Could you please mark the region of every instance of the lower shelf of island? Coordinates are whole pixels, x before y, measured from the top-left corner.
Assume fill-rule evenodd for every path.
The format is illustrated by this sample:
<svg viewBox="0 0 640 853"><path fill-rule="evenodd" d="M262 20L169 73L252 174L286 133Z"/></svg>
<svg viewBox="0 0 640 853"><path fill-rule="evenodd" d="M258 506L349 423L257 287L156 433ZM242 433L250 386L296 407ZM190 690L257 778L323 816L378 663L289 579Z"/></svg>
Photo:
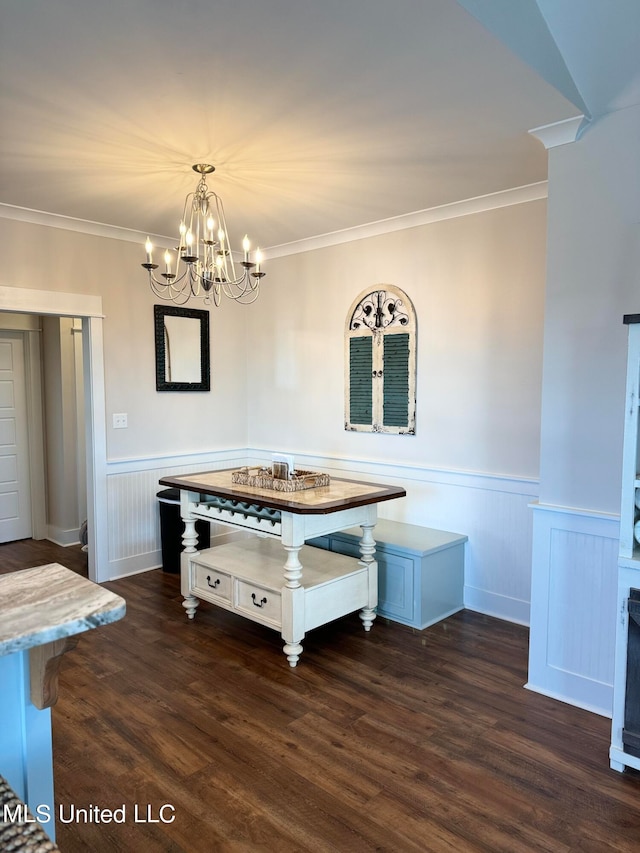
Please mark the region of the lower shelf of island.
<svg viewBox="0 0 640 853"><path fill-rule="evenodd" d="M356 558L324 551L306 545L297 551L302 576L288 581L285 576L287 553L278 538L251 537L186 556L182 574L183 605L192 619L200 599L281 632L290 665L295 666L302 649L299 645L306 632L360 609L365 630L369 630L374 619L377 600L377 565L374 561L365 563ZM297 653L288 647L299 646Z"/></svg>

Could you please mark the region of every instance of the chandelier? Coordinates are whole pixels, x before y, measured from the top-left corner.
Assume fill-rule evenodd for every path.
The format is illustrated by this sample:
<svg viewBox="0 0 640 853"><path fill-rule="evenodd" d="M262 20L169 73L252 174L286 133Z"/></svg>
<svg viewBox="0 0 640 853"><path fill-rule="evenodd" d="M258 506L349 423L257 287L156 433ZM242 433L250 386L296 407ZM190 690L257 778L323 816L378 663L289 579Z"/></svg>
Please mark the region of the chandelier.
<svg viewBox="0 0 640 853"><path fill-rule="evenodd" d="M202 298L206 304L219 305L223 295L240 303L249 304L255 301L259 294L260 279L266 274L261 270L262 255L258 248L254 254L254 260L250 261L250 242L245 234L243 242L243 260L238 264L243 270L237 272L229 242L224 210L221 198L207 187L206 177L216 169L213 165L196 164L191 168L201 176L195 191L187 195L179 231L179 242L174 255L168 249L164 255L164 272L156 273L160 265L153 262L153 246L148 236L145 244L146 260L142 265L148 272L151 289L158 298L182 305L192 297Z"/></svg>

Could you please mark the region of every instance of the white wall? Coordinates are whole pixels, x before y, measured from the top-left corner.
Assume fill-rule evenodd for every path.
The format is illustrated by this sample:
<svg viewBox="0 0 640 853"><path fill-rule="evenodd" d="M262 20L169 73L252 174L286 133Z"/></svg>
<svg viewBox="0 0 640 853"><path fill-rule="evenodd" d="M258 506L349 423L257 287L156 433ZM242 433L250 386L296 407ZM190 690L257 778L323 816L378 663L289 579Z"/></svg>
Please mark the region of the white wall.
<svg viewBox="0 0 640 853"><path fill-rule="evenodd" d="M531 688L608 715L611 711L616 601L618 518L620 502L627 330L622 322L623 314L640 312L640 166L640 107L634 107L605 116L585 132L580 140L549 151L548 263L544 337L543 402L542 406L540 508L534 511L534 531L529 682Z"/></svg>
<svg viewBox="0 0 640 853"><path fill-rule="evenodd" d="M538 476L545 240L545 201L534 201L271 261L259 310L247 316L250 341L248 375L249 403L249 439L251 446L376 460L448 469L533 478ZM418 322L417 402L416 436L394 436L344 431L344 330L347 310L357 294L382 282L401 287L414 302Z"/></svg>
<svg viewBox="0 0 640 853"><path fill-rule="evenodd" d="M211 311L212 391L208 393L155 392L155 373L153 304L155 300L146 281L146 273L140 266L143 250L137 244L4 219L0 223L0 248L6 259L0 271L0 286L98 295L102 297L104 313L105 386L107 419L107 453L109 459L135 458L199 452L246 444L245 333L243 307L227 304ZM111 422L112 413L128 413L128 429L113 430Z"/></svg>
<svg viewBox="0 0 640 853"><path fill-rule="evenodd" d="M629 155L637 160L640 141L640 108L615 113L601 120L577 142L552 149L549 153L549 218L548 265L544 340L544 387L541 432L541 502L615 513L619 511L627 330L622 321L623 314L640 311L639 229L635 211L615 189ZM633 171L626 170L626 178L633 184ZM619 148L623 142L627 148L626 158ZM635 118L635 127L629 127L629 118ZM636 192L640 194L640 181L636 182Z"/></svg>

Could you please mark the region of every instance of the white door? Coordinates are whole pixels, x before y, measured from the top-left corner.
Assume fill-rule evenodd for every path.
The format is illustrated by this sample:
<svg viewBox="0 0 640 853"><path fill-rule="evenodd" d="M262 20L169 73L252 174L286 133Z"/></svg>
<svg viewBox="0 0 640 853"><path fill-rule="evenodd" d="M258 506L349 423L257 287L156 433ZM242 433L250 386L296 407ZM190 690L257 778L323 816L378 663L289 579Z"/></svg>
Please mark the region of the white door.
<svg viewBox="0 0 640 853"><path fill-rule="evenodd" d="M32 528L29 471L24 345L22 333L3 331L0 335L0 543L32 537Z"/></svg>

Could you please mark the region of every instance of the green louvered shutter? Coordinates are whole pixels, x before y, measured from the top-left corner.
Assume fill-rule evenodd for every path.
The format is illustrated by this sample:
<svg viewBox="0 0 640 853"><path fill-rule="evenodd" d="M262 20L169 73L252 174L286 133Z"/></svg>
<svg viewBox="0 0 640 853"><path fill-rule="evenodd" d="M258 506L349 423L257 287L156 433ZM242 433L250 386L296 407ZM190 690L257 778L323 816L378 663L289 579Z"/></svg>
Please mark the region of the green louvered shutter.
<svg viewBox="0 0 640 853"><path fill-rule="evenodd" d="M409 334L389 334L384 336L384 357L383 416L383 426L407 427L409 414Z"/></svg>
<svg viewBox="0 0 640 853"><path fill-rule="evenodd" d="M373 366L372 339L370 335L366 337L354 337L350 339L350 355L349 404L350 408L349 419L352 424L368 425L372 424L372 374Z"/></svg>

